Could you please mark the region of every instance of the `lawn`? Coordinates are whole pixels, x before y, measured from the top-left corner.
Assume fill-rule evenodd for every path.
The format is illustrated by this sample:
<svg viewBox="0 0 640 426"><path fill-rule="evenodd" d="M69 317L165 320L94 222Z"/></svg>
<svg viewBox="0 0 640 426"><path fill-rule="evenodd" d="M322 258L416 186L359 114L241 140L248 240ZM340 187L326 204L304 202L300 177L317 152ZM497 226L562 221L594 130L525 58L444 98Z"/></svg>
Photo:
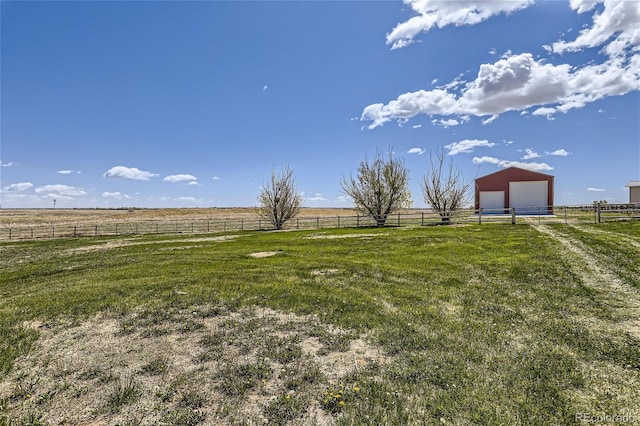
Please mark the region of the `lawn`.
<svg viewBox="0 0 640 426"><path fill-rule="evenodd" d="M557 234L593 248L593 256L631 289L631 297L621 298L615 287L595 286L581 270L580 259L568 255L558 241L533 226L497 224L408 228L358 229L76 239L0 243L0 424L156 424L571 424L588 416L620 415L640 421L640 335L637 331L640 223L592 225L592 232L574 227L550 226Z"/></svg>

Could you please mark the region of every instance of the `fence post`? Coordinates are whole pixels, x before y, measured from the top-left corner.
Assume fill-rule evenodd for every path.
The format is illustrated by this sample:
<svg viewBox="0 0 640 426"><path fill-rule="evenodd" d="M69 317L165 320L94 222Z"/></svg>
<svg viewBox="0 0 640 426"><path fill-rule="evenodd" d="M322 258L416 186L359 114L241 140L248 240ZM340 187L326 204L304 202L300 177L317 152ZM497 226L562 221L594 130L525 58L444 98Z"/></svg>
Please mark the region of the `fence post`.
<svg viewBox="0 0 640 426"><path fill-rule="evenodd" d="M565 225L567 225L568 224L567 219L567 206L564 206L564 213Z"/></svg>
<svg viewBox="0 0 640 426"><path fill-rule="evenodd" d="M259 219L258 222L258 230L261 230L261 219Z"/></svg>
<svg viewBox="0 0 640 426"><path fill-rule="evenodd" d="M421 226L424 226L424 212L421 212Z"/></svg>
<svg viewBox="0 0 640 426"><path fill-rule="evenodd" d="M31 239L35 238L34 237L34 231L32 227L31 229Z"/></svg>
<svg viewBox="0 0 640 426"><path fill-rule="evenodd" d="M516 216L515 211L516 211L515 207L512 207L511 210L511 223L515 225L516 223Z"/></svg>
<svg viewBox="0 0 640 426"><path fill-rule="evenodd" d="M478 211L478 224L481 225L482 223L482 209L481 207Z"/></svg>
<svg viewBox="0 0 640 426"><path fill-rule="evenodd" d="M194 233L194 223L192 220L191 227L191 233Z"/></svg>
<svg viewBox="0 0 640 426"><path fill-rule="evenodd" d="M597 223L601 223L601 203L599 202L598 201L596 209L597 211Z"/></svg>
<svg viewBox="0 0 640 426"><path fill-rule="evenodd" d="M207 221L207 232L210 232L210 222L208 218Z"/></svg>
<svg viewBox="0 0 640 426"><path fill-rule="evenodd" d="M244 227L243 219L241 219L241 231L245 230L243 229Z"/></svg>
<svg viewBox="0 0 640 426"><path fill-rule="evenodd" d="M397 218L397 226L400 227L400 213L398 213Z"/></svg>
<svg viewBox="0 0 640 426"><path fill-rule="evenodd" d="M317 216L316 221L316 228L319 229L319 216Z"/></svg>
<svg viewBox="0 0 640 426"><path fill-rule="evenodd" d="M540 208L538 205L537 209L538 207L538 221L539 223L538 222L539 226L541 222L541 217Z"/></svg>
<svg viewBox="0 0 640 426"><path fill-rule="evenodd" d="M118 223L116 223L115 226L115 235L118 236Z"/></svg>
<svg viewBox="0 0 640 426"><path fill-rule="evenodd" d="M95 225L95 236L98 236L98 225Z"/></svg>
<svg viewBox="0 0 640 426"><path fill-rule="evenodd" d="M299 229L299 218L296 218L296 229Z"/></svg>
<svg viewBox="0 0 640 426"><path fill-rule="evenodd" d="M138 232L138 225L136 222L135 227L135 233L137 236Z"/></svg>
<svg viewBox="0 0 640 426"><path fill-rule="evenodd" d="M359 215L357 215L357 228L359 228Z"/></svg>
<svg viewBox="0 0 640 426"><path fill-rule="evenodd" d="M10 229L9 227L9 239L13 238L12 237L11 227Z"/></svg>
<svg viewBox="0 0 640 426"><path fill-rule="evenodd" d="M76 237L77 232L77 228L74 224L74 237Z"/></svg>
<svg viewBox="0 0 640 426"><path fill-rule="evenodd" d="M55 226L53 226L52 229L52 237L55 238Z"/></svg>
<svg viewBox="0 0 640 426"><path fill-rule="evenodd" d="M337 227L339 230L340 226L340 216L337 216Z"/></svg>

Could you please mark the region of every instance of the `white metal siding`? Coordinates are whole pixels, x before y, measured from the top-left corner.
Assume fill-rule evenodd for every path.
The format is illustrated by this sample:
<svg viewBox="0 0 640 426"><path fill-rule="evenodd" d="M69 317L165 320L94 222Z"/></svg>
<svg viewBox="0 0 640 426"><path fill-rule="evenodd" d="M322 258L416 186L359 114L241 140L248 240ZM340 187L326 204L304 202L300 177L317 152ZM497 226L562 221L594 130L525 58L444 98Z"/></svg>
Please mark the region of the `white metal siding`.
<svg viewBox="0 0 640 426"><path fill-rule="evenodd" d="M515 207L517 214L534 214L547 212L548 196L548 181L523 181L521 182L509 182L509 207Z"/></svg>
<svg viewBox="0 0 640 426"><path fill-rule="evenodd" d="M505 206L505 191L480 191L479 196L479 205L481 209L490 210L500 209L503 210ZM492 213L501 213L496 211Z"/></svg>

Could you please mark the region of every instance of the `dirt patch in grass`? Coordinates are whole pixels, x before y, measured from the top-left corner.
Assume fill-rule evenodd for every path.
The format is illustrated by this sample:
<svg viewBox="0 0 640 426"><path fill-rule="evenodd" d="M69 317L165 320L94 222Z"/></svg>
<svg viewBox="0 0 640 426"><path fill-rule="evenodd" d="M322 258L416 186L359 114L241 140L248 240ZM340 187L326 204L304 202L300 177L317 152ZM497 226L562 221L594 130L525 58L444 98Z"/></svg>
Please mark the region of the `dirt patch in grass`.
<svg viewBox="0 0 640 426"><path fill-rule="evenodd" d="M282 252L276 251L265 251L261 252L257 252L249 254L248 256L254 258L262 258L274 256L279 254Z"/></svg>
<svg viewBox="0 0 640 426"><path fill-rule="evenodd" d="M340 271L337 269L325 269L321 270L315 270L311 271L311 275L314 276L323 276L334 275L338 273Z"/></svg>
<svg viewBox="0 0 640 426"><path fill-rule="evenodd" d="M336 234L338 235L330 234L318 234L305 237L305 239L336 239L357 238L361 238L380 237L388 235L388 233L353 233L351 234Z"/></svg>
<svg viewBox="0 0 640 426"><path fill-rule="evenodd" d="M230 313L224 308L205 306L186 311L135 311L122 316L102 314L80 324L60 324L53 326L33 321L28 326L40 329L41 336L31 354L17 360L12 373L0 383L0 407L7 413L9 424L24 424L28 419L55 424L158 424L181 425L210 424L282 424L293 421L298 424L334 424L336 416L321 406L322 393L330 383L336 383L351 373L374 367L389 361L381 351L353 332L321 323L315 316L298 316L261 308L245 309Z"/></svg>
<svg viewBox="0 0 640 426"><path fill-rule="evenodd" d="M61 253L64 255L70 255L89 252L113 249L116 248L136 245L165 244L170 243L193 242L221 242L233 240L241 236L239 235L225 235L221 236L177 239L151 240L143 240L132 238L124 238L107 242L102 244L97 244L66 250Z"/></svg>

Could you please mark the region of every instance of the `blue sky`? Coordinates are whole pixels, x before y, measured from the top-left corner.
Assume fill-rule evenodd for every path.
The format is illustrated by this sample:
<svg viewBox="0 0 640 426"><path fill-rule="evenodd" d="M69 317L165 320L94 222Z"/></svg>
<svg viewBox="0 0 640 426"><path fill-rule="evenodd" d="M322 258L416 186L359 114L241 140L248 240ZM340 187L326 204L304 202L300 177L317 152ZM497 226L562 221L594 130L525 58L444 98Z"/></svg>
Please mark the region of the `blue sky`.
<svg viewBox="0 0 640 426"><path fill-rule="evenodd" d="M640 1L503 1L398 1L236 2L104 1L1 1L1 108L0 193L2 208L51 207L55 197L58 207L166 207L253 206L273 166L290 165L308 207L348 207L352 205L340 190L340 178L355 172L361 160L392 148L410 170L414 207L425 207L418 185L429 165L429 151L442 148L469 180L514 165L555 175L555 204L579 204L604 199L619 203L629 199L625 183L640 178Z"/></svg>

